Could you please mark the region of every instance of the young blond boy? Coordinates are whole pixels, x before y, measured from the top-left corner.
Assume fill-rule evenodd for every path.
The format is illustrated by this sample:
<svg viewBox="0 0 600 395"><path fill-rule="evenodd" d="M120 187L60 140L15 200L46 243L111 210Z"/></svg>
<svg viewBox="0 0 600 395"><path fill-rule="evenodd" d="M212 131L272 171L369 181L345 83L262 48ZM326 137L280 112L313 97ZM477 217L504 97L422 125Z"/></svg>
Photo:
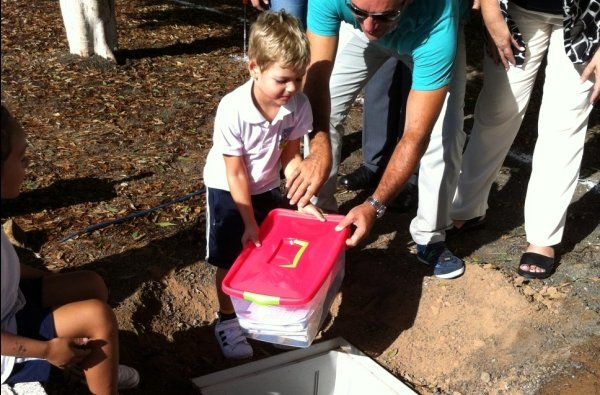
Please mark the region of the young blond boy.
<svg viewBox="0 0 600 395"><path fill-rule="evenodd" d="M252 356L252 350L241 330L230 299L222 290L221 284L227 272L247 242L251 242L260 247L258 228L270 210L287 204L280 190L280 168L287 178L300 163L300 139L312 130L312 113L307 97L300 92L302 80L310 59L309 43L297 20L286 13L265 12L259 16L250 31L248 57L248 67L251 79L221 99L216 115L212 148L209 152L204 170L204 180L207 190L207 235L206 262L217 267L216 284L219 306L219 317L215 329L215 334L225 358L247 358ZM300 209L324 220L320 211L310 204Z"/></svg>

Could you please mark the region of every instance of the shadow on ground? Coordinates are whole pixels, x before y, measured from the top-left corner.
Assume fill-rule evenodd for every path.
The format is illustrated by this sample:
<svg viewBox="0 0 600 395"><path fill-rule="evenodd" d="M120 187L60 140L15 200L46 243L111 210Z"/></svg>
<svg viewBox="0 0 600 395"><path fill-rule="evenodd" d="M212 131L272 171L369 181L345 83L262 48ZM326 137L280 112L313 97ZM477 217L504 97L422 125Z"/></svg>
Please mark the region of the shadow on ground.
<svg viewBox="0 0 600 395"><path fill-rule="evenodd" d="M111 293L109 300L110 305L116 306L136 291L143 284L148 281L161 279L173 269L188 266L202 260L205 254L205 246L201 238L200 224L196 223L191 224L169 237L153 240L143 247L126 251L122 253L113 255L79 266L73 270L91 270L97 272L104 278Z"/></svg>
<svg viewBox="0 0 600 395"><path fill-rule="evenodd" d="M15 199L2 201L2 217L16 216L20 216L39 212L43 210L53 210L83 203L107 201L117 197L115 186L123 182L127 182L139 180L153 175L153 173L147 172L143 172L132 176L115 180L89 177L59 180L47 187L37 189L21 193L19 197Z"/></svg>
<svg viewBox="0 0 600 395"><path fill-rule="evenodd" d="M211 37L194 40L188 43L184 43L178 42L174 44L163 47L153 48L121 49L117 54L118 63L123 64L131 60L137 60L147 58L153 58L165 56L197 55L199 54L210 53L216 50L232 47L234 40L234 36L228 35L229 36Z"/></svg>

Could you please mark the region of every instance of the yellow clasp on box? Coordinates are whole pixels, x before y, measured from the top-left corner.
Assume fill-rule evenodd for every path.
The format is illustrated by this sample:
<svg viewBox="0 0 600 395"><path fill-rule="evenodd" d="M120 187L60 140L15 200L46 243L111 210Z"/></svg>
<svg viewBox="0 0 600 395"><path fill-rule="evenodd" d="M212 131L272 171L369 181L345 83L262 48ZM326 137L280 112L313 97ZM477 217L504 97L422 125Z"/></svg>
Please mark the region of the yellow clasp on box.
<svg viewBox="0 0 600 395"><path fill-rule="evenodd" d="M245 291L243 295L244 300L257 304L266 306L271 305L279 305L280 301L279 297L272 296L259 294Z"/></svg>
<svg viewBox="0 0 600 395"><path fill-rule="evenodd" d="M297 245L301 247L295 255L293 260L291 264L281 265L279 266L283 268L288 268L295 269L297 266L301 257L305 251L309 244L307 241L300 240L294 239L292 244Z"/></svg>

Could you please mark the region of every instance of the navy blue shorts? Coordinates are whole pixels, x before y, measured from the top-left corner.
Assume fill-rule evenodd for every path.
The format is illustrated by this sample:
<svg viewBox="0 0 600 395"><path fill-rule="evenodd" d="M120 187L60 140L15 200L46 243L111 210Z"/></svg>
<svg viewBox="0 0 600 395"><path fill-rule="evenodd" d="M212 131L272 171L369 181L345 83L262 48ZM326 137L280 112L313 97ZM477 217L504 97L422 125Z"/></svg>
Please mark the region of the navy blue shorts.
<svg viewBox="0 0 600 395"><path fill-rule="evenodd" d="M25 297L26 301L25 307L16 313L17 327L17 334L24 337L45 341L50 340L56 337L54 321L51 308L42 307L42 278L36 278L34 279L22 279L18 285ZM13 385L17 383L37 381L44 382L48 381L51 369L51 364L44 360L33 360L15 364L11 374L5 383Z"/></svg>
<svg viewBox="0 0 600 395"><path fill-rule="evenodd" d="M237 258L243 247L240 241L245 229L241 215L229 191L207 188L206 192L207 212L207 226L206 233L207 237L206 262L223 269L229 269ZM289 207L287 200L282 195L280 190L277 188L261 194L251 196L255 219L260 226L270 211L276 208Z"/></svg>

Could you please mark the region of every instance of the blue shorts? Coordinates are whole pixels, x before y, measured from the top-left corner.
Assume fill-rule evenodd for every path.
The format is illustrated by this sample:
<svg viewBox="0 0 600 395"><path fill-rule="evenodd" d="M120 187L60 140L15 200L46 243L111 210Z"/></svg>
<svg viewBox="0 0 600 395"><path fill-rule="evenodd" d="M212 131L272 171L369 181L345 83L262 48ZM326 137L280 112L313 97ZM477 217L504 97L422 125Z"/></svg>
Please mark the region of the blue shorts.
<svg viewBox="0 0 600 395"><path fill-rule="evenodd" d="M17 327L17 335L38 340L45 341L50 340L56 337L54 321L51 308L42 307L42 278L36 278L34 279L22 279L18 285L24 295L26 300L26 305L20 311L16 313ZM45 360L33 360L15 364L11 373L5 383L13 385L17 383L37 381L46 382L50 378L51 364Z"/></svg>
<svg viewBox="0 0 600 395"><path fill-rule="evenodd" d="M206 262L223 269L229 269L237 258L243 247L240 241L245 229L241 215L229 191L207 188L206 192L207 218L206 222L207 226L206 233L207 237ZM270 211L276 208L290 207L278 188L260 194L251 196L255 219L260 226Z"/></svg>

